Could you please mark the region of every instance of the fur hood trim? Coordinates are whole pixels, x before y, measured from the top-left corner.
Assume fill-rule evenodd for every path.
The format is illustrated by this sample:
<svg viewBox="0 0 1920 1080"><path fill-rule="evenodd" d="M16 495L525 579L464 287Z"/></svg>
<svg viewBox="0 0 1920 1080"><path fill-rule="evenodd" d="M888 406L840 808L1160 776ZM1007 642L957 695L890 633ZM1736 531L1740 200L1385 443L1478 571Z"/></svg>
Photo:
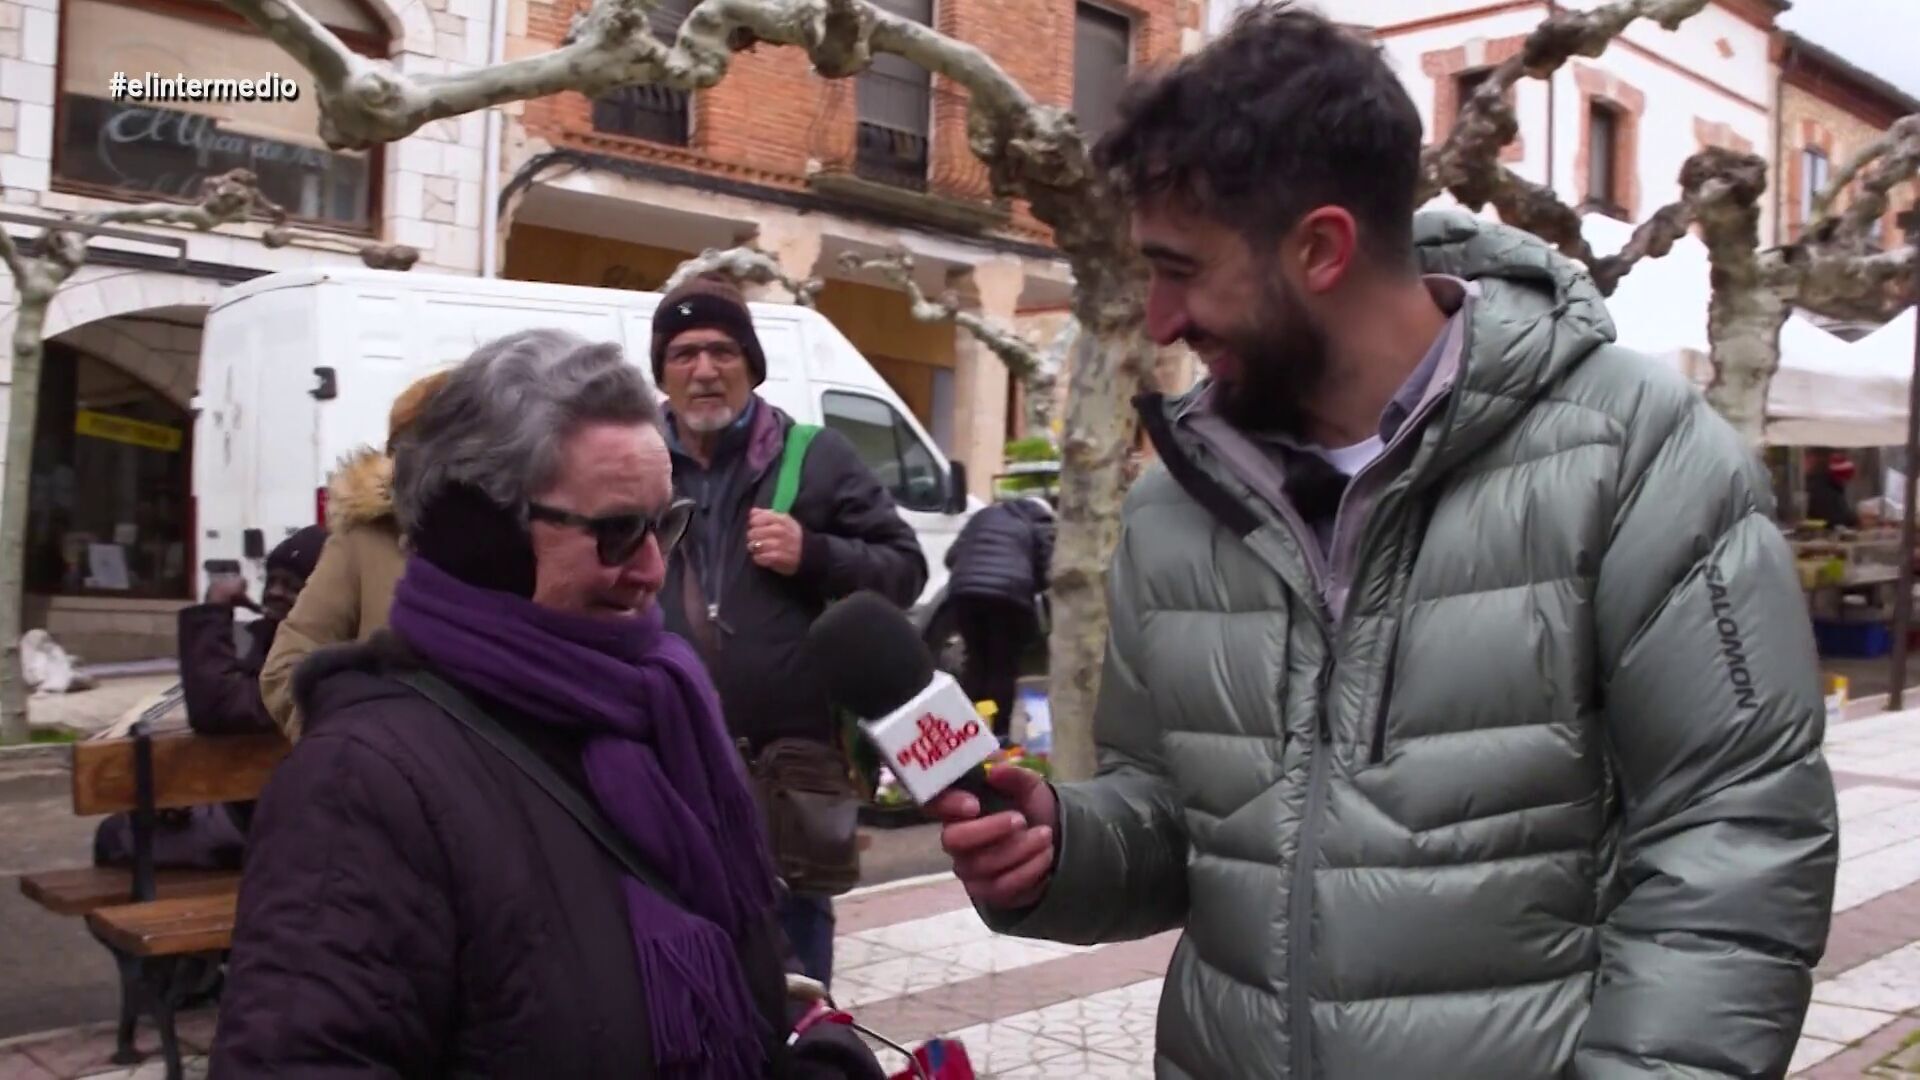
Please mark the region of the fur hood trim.
<svg viewBox="0 0 1920 1080"><path fill-rule="evenodd" d="M349 455L337 466L328 483L327 524L329 531L336 533L350 528L374 524L393 524L393 466L391 458L377 448L365 447Z"/></svg>

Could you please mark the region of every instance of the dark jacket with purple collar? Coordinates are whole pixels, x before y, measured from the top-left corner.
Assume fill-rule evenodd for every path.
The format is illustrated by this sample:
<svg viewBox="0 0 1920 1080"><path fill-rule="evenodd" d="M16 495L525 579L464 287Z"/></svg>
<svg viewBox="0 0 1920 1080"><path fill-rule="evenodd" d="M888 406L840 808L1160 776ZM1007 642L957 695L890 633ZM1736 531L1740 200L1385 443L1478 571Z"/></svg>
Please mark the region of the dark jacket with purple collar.
<svg viewBox="0 0 1920 1080"><path fill-rule="evenodd" d="M794 420L757 396L742 419L724 434L711 467L702 467L672 435L675 494L694 500L700 508L670 562L661 601L668 628L694 642L717 685L730 731L758 748L779 737L796 736L831 741L833 718L819 681L800 658L807 630L829 602L862 589L876 590L904 608L911 605L925 585L928 570L916 536L897 511L892 498L845 437L828 427L810 445L792 513L804 532L799 570L791 578L753 565L745 543L750 508L770 506L786 436Z"/></svg>
<svg viewBox="0 0 1920 1080"><path fill-rule="evenodd" d="M369 641L319 650L299 668L294 686L307 731L265 787L251 833L210 1077L535 1078L644 1078L655 1076L646 995L633 953L622 868L557 802L504 756L393 676L422 668L422 660L396 636L383 630ZM799 1008L783 994L785 942L772 920L740 945L748 986L772 1033L789 1031ZM794 1055L772 1034L767 1076L779 1080L872 1080L876 1073L845 1064L846 1029L828 1023ZM585 793L580 737L467 690L475 702Z"/></svg>

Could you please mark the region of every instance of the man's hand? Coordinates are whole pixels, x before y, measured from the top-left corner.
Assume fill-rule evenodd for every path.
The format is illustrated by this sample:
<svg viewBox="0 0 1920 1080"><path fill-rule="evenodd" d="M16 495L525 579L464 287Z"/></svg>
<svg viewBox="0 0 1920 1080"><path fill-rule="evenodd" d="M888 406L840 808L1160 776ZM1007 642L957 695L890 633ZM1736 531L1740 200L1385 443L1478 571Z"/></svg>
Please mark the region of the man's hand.
<svg viewBox="0 0 1920 1080"><path fill-rule="evenodd" d="M766 509L754 508L750 510L747 536L748 551L753 562L758 566L789 577L798 571L801 555L802 529L798 522L789 515Z"/></svg>
<svg viewBox="0 0 1920 1080"><path fill-rule="evenodd" d="M247 583L243 577L236 575L216 577L209 585L205 602L209 604L232 606L247 606Z"/></svg>
<svg viewBox="0 0 1920 1080"><path fill-rule="evenodd" d="M974 900L991 908L1020 909L1036 903L1044 891L1053 863L1058 814L1056 794L1039 774L1019 767L1001 765L987 771L988 782L1005 795L1020 809L981 818L979 802L972 794L949 789L925 808L943 822L942 847L953 860L956 875Z"/></svg>

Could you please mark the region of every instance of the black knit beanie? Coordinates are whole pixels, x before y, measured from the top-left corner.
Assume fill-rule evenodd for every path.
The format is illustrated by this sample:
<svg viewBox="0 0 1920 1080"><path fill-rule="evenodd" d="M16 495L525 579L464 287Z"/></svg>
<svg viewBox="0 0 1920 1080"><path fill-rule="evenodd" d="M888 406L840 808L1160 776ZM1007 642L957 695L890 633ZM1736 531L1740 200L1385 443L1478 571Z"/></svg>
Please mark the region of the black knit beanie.
<svg viewBox="0 0 1920 1080"><path fill-rule="evenodd" d="M739 290L727 280L714 277L698 277L682 285L664 298L654 315L651 360L656 387L663 377L666 348L673 338L688 330L710 328L724 331L740 345L752 375L752 385L757 386L764 382L767 372L766 360L752 322L751 314Z"/></svg>
<svg viewBox="0 0 1920 1080"><path fill-rule="evenodd" d="M266 557L267 570L284 569L296 574L304 580L312 575L328 535L327 530L320 525L311 525L298 530L281 541Z"/></svg>
<svg viewBox="0 0 1920 1080"><path fill-rule="evenodd" d="M535 560L529 532L514 514L496 505L483 491L470 485L458 484L447 488L427 505L407 535L413 552L457 579L475 587L531 598L535 587Z"/></svg>

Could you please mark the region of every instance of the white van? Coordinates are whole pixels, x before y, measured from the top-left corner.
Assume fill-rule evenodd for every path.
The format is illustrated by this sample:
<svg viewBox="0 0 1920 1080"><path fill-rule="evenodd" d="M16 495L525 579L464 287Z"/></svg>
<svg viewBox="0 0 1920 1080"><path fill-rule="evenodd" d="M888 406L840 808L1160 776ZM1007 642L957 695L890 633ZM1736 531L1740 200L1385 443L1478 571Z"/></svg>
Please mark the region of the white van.
<svg viewBox="0 0 1920 1080"><path fill-rule="evenodd" d="M208 573L243 572L257 597L263 582L265 554L287 534L324 520L326 478L342 457L361 445L384 445L390 404L418 376L464 359L477 345L514 331L541 327L564 327L594 341L619 341L635 364L647 364L657 293L356 269L278 272L226 290L205 320L194 429L193 478L197 556L195 596L203 592ZM979 501L967 496L964 466L947 460L898 396L853 345L819 312L789 304L752 303L750 307L770 370L758 393L800 421L830 426L847 437L891 494L922 544L930 574L921 605L939 596L945 582L944 554Z"/></svg>

